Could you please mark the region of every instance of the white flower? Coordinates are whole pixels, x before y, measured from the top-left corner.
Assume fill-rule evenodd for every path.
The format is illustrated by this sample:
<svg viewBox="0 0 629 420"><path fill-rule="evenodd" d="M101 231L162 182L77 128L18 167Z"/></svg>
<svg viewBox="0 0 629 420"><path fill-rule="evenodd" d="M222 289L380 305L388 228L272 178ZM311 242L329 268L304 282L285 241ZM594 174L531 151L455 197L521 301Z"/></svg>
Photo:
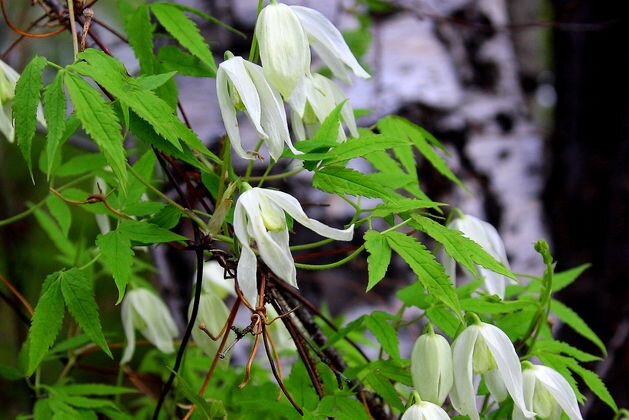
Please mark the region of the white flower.
<svg viewBox="0 0 629 420"><path fill-rule="evenodd" d="M473 374L485 374L486 379L488 370L497 375L516 405L527 419L535 415L526 408L523 393L523 384L522 373L518 356L508 336L498 328L492 325L478 321L479 322L468 327L457 337L452 346L454 382L450 395L451 402L456 410L463 415L468 415L473 420L478 420L479 416L476 404L476 392L474 388L473 379ZM496 399L500 400L501 396L494 395L491 386L490 390Z"/></svg>
<svg viewBox="0 0 629 420"><path fill-rule="evenodd" d="M204 281L202 294L201 294L195 328L192 329L192 338L199 348L206 354L211 357L215 356L223 336L215 341L198 327L201 323L216 338L221 332L229 316L229 310L221 298L216 295L211 289L205 287L205 281ZM189 319L192 313L194 300L190 302L188 315ZM236 337L233 332L229 332L232 340Z"/></svg>
<svg viewBox="0 0 629 420"><path fill-rule="evenodd" d="M143 336L160 350L165 353L172 353L174 350L173 341L178 335L178 331L175 323L167 307L158 296L146 289L142 288L138 288L130 291L126 294L122 304L121 312L123 328L127 339L127 345L120 363L123 364L129 362L133 355L135 348L135 329L139 330Z"/></svg>
<svg viewBox="0 0 629 420"><path fill-rule="evenodd" d="M312 47L326 65L337 78L347 83L351 82L350 75L350 71L359 77L366 79L371 77L361 66L358 62L348 46L339 30L321 13L313 9L301 6L290 6L298 17Z"/></svg>
<svg viewBox="0 0 629 420"><path fill-rule="evenodd" d="M444 410L439 406L430 402L424 401L419 401L414 404L410 407L406 411L401 418L401 420L449 420L450 418Z"/></svg>
<svg viewBox="0 0 629 420"><path fill-rule="evenodd" d="M571 420L582 420L582 418L574 391L564 377L556 371L548 367L541 365L532 365L531 363L523 362L524 397L527 408L535 412L537 417L541 419L560 420L562 411L566 413ZM513 412L513 420L521 420L526 418L522 413L519 407L515 406Z"/></svg>
<svg viewBox="0 0 629 420"><path fill-rule="evenodd" d="M294 220L321 235L333 239L347 241L353 238L353 225L345 230L334 229L316 220L308 218L298 201L290 195L279 191L259 188L252 188L241 194L236 203L234 214L234 231L242 246L241 254L237 269L237 277L239 286L251 306L257 306L257 258L251 247L251 242L255 241L259 254L268 267L279 277L293 286L297 288L296 271L292 255L289 248L289 239L285 213L289 214Z"/></svg>
<svg viewBox="0 0 629 420"><path fill-rule="evenodd" d="M9 142L14 142L15 130L12 114L12 109L13 99L15 95L15 86L20 76L16 71L1 60L0 61L0 131ZM37 120L42 126L46 127L46 124L40 104L37 111Z"/></svg>
<svg viewBox="0 0 629 420"><path fill-rule="evenodd" d="M297 16L291 8L283 4L279 4L274 1L261 11L256 24L255 33L259 45L260 57L265 75L271 84L281 93L284 98L288 98L299 81L309 72L311 57L307 37Z"/></svg>
<svg viewBox="0 0 629 420"><path fill-rule="evenodd" d="M296 139L301 140L311 137L330 114L337 106L347 100L346 96L334 82L319 74L315 74L303 79L294 91L289 100L291 108L291 123ZM341 111L341 119L347 126L353 138L359 136L352 108L349 102L345 102ZM346 137L343 127L339 124L339 132L337 138L339 142L345 141Z"/></svg>
<svg viewBox="0 0 629 420"><path fill-rule="evenodd" d="M273 159L278 160L282 153L285 144L296 154L300 153L292 145L289 133L286 115L283 103L279 95L269 84L265 78L261 67L245 60L240 57L231 57L219 65L216 78L218 102L226 131L235 150L240 157L247 159L253 159L254 155L245 151L241 144L237 115L238 111L244 111L249 118L258 134L265 142Z"/></svg>
<svg viewBox="0 0 629 420"><path fill-rule="evenodd" d="M221 299L223 299L230 295L234 294L234 278L225 278L225 269L216 260L212 260L205 263L203 267L203 291L207 293L213 293Z"/></svg>
<svg viewBox="0 0 629 420"><path fill-rule="evenodd" d="M450 345L444 337L431 332L422 335L417 339L414 345L411 356L411 371L414 387L418 392L422 399L434 403L438 405L442 405L451 389L453 382L453 376L452 359Z"/></svg>
<svg viewBox="0 0 629 420"><path fill-rule="evenodd" d="M465 237L474 241L479 245L488 253L507 268L509 268L509 263L506 254L505 246L496 229L490 224L473 216L465 215L452 221L448 226L451 229L461 231ZM498 296L504 300L506 285L512 282L508 277L494 272L481 266L476 266L480 274L484 278L483 287L487 293ZM454 282L456 278L456 269L454 260L449 256L444 254L442 258L446 271Z"/></svg>

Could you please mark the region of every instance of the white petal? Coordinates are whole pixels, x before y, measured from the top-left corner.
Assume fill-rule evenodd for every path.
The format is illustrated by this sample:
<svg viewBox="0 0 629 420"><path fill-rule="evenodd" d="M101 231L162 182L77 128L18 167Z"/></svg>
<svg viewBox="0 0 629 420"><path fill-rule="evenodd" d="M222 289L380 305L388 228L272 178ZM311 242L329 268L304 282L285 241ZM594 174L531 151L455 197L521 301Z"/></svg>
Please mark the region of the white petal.
<svg viewBox="0 0 629 420"><path fill-rule="evenodd" d="M504 383L515 404L519 406L525 416L531 417L535 414L527 410L524 402L523 389L522 373L519 359L513 345L507 335L500 329L490 324L483 323L481 327L480 332L494 358L497 368Z"/></svg>
<svg viewBox="0 0 629 420"><path fill-rule="evenodd" d="M10 66L4 62L5 61L0 60L0 72L3 72L7 78L7 80L13 84L17 83L17 79L18 80L20 76L18 72L16 71Z"/></svg>
<svg viewBox="0 0 629 420"><path fill-rule="evenodd" d="M299 141L304 140L307 138L304 125L299 114L295 110L291 109L291 125L293 133L295 139Z"/></svg>
<svg viewBox="0 0 629 420"><path fill-rule="evenodd" d="M278 191L261 189L266 196L289 214L297 222L319 234L326 237L337 240L348 241L352 239L354 227L353 225L344 230L332 228L314 219L308 217L303 210L297 199L288 194Z"/></svg>
<svg viewBox="0 0 629 420"><path fill-rule="evenodd" d="M450 397L453 406L460 414L470 416L472 420L479 420L478 411L476 405L476 393L473 383L473 372L472 367L474 347L480 333L481 328L476 325L471 325L462 332L457 338L452 345L454 382Z"/></svg>
<svg viewBox="0 0 629 420"><path fill-rule="evenodd" d="M225 278L225 270L216 260L212 260L205 263L203 267L203 291L207 293L213 293L222 299L230 295L235 296L234 285L234 278Z"/></svg>
<svg viewBox="0 0 629 420"><path fill-rule="evenodd" d="M125 364L129 362L132 358L134 353L135 347L135 331L133 323L132 314L132 310L131 305L129 301L129 295L128 293L121 305L121 314L123 329L125 333L127 344L120 362L120 364Z"/></svg>
<svg viewBox="0 0 629 420"><path fill-rule="evenodd" d="M422 401L419 405L421 406L423 418L425 420L449 420L450 418L446 412L439 406L430 402L426 401Z"/></svg>
<svg viewBox="0 0 629 420"><path fill-rule="evenodd" d="M486 385L494 399L499 402L501 402L505 400L508 394L507 390L500 374L497 368L495 368L488 371L483 375L485 380Z"/></svg>
<svg viewBox="0 0 629 420"><path fill-rule="evenodd" d="M204 292L201 296L199 308L195 328L192 329L192 338L197 345L206 354L211 357L215 356L219 346L220 340L213 340L206 334L198 328L199 324L203 323L212 334L216 336L220 333L229 315L229 310L224 303L218 296L211 292L208 293ZM194 301L191 300L188 311L188 319L191 315Z"/></svg>
<svg viewBox="0 0 629 420"><path fill-rule="evenodd" d="M168 309L161 299L146 289L137 289L131 292L137 292L133 301L134 317L142 318L143 323L135 323L143 336L160 350L165 353L170 353L174 352L173 339L177 337L178 333L176 325Z"/></svg>
<svg viewBox="0 0 629 420"><path fill-rule="evenodd" d="M240 157L244 159L254 159L254 157L248 154L242 147L236 111L229 94L229 78L227 74L224 70L221 65L218 70L216 75L217 95L219 106L226 131L232 146Z"/></svg>
<svg viewBox="0 0 629 420"><path fill-rule="evenodd" d="M439 405L442 405L451 389L453 382L452 356L450 346L444 337L436 334L424 334L417 339L413 347L411 357L411 372L414 386L423 400Z"/></svg>
<svg viewBox="0 0 629 420"><path fill-rule="evenodd" d="M244 297L252 307L256 307L258 298L257 279L257 258L256 256L250 247L243 244L239 261L238 262L237 271L238 285Z"/></svg>
<svg viewBox="0 0 629 420"><path fill-rule="evenodd" d="M320 44L321 48L317 48L320 52L323 48L331 53L321 57L331 69L338 68L338 64L331 64L329 60L334 59L341 62L350 68L358 76L362 78L370 78L369 74L362 68L352 53L338 29L323 15L316 10L301 6L290 6L298 17L309 39L313 45Z"/></svg>
<svg viewBox="0 0 629 420"><path fill-rule="evenodd" d="M12 143L14 141L15 133L14 127L11 115L12 110L10 102L0 106L0 131L8 141Z"/></svg>
<svg viewBox="0 0 629 420"><path fill-rule="evenodd" d="M533 410L534 400L534 395L536 384L535 372L531 369L526 369L523 373L523 392L525 404L529 410ZM514 405L512 416L512 420L523 420L528 419L517 405Z"/></svg>
<svg viewBox="0 0 629 420"><path fill-rule="evenodd" d="M349 130L350 134L355 138L359 137L359 135L354 115L353 108L348 100L346 96L336 84L332 80L327 79L330 91L331 91L335 99L337 105L345 101L346 101L341 111L341 116L343 121Z"/></svg>
<svg viewBox="0 0 629 420"><path fill-rule="evenodd" d="M570 418L572 420L576 419L581 420L582 418L574 392L569 384L563 376L554 370L545 366L538 365L533 368L537 381L542 383L545 388L550 392L564 411Z"/></svg>

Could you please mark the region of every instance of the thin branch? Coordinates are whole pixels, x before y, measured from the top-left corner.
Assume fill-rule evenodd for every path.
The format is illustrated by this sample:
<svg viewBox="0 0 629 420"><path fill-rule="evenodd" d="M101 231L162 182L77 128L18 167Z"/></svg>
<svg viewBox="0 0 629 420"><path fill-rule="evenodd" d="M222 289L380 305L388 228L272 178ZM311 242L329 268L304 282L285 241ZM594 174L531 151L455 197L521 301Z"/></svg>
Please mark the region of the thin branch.
<svg viewBox="0 0 629 420"><path fill-rule="evenodd" d="M33 309L31 305L17 289L4 277L0 274L0 282L1 280L26 309L29 313L32 318L33 313Z"/></svg>

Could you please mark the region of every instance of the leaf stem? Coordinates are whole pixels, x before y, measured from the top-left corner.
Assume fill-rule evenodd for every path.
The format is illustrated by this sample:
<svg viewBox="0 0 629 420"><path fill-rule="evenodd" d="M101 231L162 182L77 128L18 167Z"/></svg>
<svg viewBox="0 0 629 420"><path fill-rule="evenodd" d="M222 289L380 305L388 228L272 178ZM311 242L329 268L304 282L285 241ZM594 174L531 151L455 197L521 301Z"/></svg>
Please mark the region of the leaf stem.
<svg viewBox="0 0 629 420"><path fill-rule="evenodd" d="M296 169L282 173L273 175L253 176L243 178L243 181L249 182L258 181L265 182L263 181L279 180L287 178L299 173L305 170L304 168L298 168Z"/></svg>
<svg viewBox="0 0 629 420"><path fill-rule="evenodd" d="M365 248L365 245L363 244L353 252L349 255L343 259L333 263L318 265L305 264L299 263L295 263L295 267L298 268L308 270L324 270L329 269L336 268L350 261L360 254Z"/></svg>

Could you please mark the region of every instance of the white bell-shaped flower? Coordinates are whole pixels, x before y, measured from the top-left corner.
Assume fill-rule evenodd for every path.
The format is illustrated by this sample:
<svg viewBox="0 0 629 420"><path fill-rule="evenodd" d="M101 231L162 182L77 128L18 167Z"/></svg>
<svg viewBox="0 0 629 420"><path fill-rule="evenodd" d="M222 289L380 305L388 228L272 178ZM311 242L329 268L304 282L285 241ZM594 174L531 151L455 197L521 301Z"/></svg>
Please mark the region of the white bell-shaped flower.
<svg viewBox="0 0 629 420"><path fill-rule="evenodd" d="M353 225L344 230L335 229L308 217L297 200L290 195L279 191L260 188L251 188L240 195L235 205L234 218L234 231L242 246L241 253L237 269L237 276L239 287L251 306L257 306L257 259L250 243L255 242L258 251L262 259L275 275L297 288L296 271L293 258L289 248L289 238L285 212L289 214L295 221L323 236L337 240L350 241L353 236Z"/></svg>
<svg viewBox="0 0 629 420"><path fill-rule="evenodd" d="M345 101L341 111L341 119L348 129L352 137L358 137L358 132L353 110L345 95L333 81L319 74L314 74L303 79L293 92L289 100L291 108L291 123L296 140L303 140L312 136L334 109ZM341 142L346 140L346 135L341 123L339 129L337 140Z"/></svg>
<svg viewBox="0 0 629 420"><path fill-rule="evenodd" d="M400 420L449 420L450 418L446 412L438 405L427 401L422 401L419 395L415 392L413 392L415 403L406 410Z"/></svg>
<svg viewBox="0 0 629 420"><path fill-rule="evenodd" d="M16 84L20 76L16 71L0 59L0 133L4 135L9 142L13 142L15 137L15 129L12 112L13 99L15 95L15 90ZM37 121L45 128L46 124L42 109L40 104L37 111Z"/></svg>
<svg viewBox="0 0 629 420"><path fill-rule="evenodd" d="M203 270L203 291L209 293L211 292L221 299L225 299L228 295L234 295L234 278L226 278L225 269L215 260L211 260L204 263Z"/></svg>
<svg viewBox="0 0 629 420"><path fill-rule="evenodd" d="M453 376L452 359L450 346L446 339L442 336L431 331L422 335L417 339L414 345L411 356L411 372L414 386L423 400L431 402L440 406L442 405L450 391L453 383Z"/></svg>
<svg viewBox="0 0 629 420"><path fill-rule="evenodd" d="M309 74L311 58L307 37L296 14L289 6L279 3L274 0L270 4L263 8L256 23L255 34L258 41L259 51L264 73L269 81L281 94L284 98L288 98L293 90L304 76Z"/></svg>
<svg viewBox="0 0 629 420"><path fill-rule="evenodd" d="M576 395L570 385L563 376L553 369L542 365L534 365L528 362L523 362L524 397L527 408L536 413L537 418L552 420L560 420L562 416L562 410L572 420L582 420L577 401ZM526 418L523 414L519 407L515 406L513 412L513 420L522 420Z"/></svg>
<svg viewBox="0 0 629 420"><path fill-rule="evenodd" d="M325 64L337 78L347 83L351 83L350 72L361 78L367 79L371 77L358 62L348 46L339 30L322 14L316 10L307 7L299 6L291 6L290 8L295 12L307 36L312 49L316 52Z"/></svg>
<svg viewBox="0 0 629 420"><path fill-rule="evenodd" d="M494 371L497 375L514 402L526 418L531 418L535 414L526 408L523 392L523 379L519 359L513 345L507 335L497 327L477 320L477 323L469 326L458 336L452 345L454 383L450 395L450 399L455 409L463 415L468 415L473 420L479 420L479 415L476 403L476 393L473 380L474 374L484 374L487 379L487 372ZM503 396L495 396L499 401ZM491 386L490 390L494 396Z"/></svg>
<svg viewBox="0 0 629 420"><path fill-rule="evenodd" d="M279 159L286 144L296 155L300 153L292 145L288 129L287 119L283 103L279 95L267 81L261 67L245 60L240 57L231 57L220 64L216 76L218 102L227 134L237 154L244 159L254 159L256 154L246 152L242 146L237 116L238 111L244 111L249 118L259 136L263 139L269 150L271 157L275 160Z"/></svg>
<svg viewBox="0 0 629 420"><path fill-rule="evenodd" d="M504 244L496 229L490 224L480 219L470 215L465 215L455 219L447 226L451 229L461 231L465 237L474 241L479 245L488 253L507 268L509 268L509 263L507 258ZM494 272L481 266L477 266L477 270L484 280L483 284L483 288L487 293L498 296L504 300L506 286L512 282L508 277ZM456 267L454 259L444 252L442 255L443 264L450 278L456 283Z"/></svg>
<svg viewBox="0 0 629 420"><path fill-rule="evenodd" d="M199 303L199 308L195 324L195 328L192 329L192 338L196 345L207 355L211 357L215 356L222 338L218 338L229 316L229 310L221 298L214 293L210 286L206 289L204 280L203 289ZM198 327L202 324L217 340L214 340ZM189 304L188 317L189 319L193 309L194 299ZM230 331L231 341L235 338L234 333Z"/></svg>
<svg viewBox="0 0 629 420"><path fill-rule="evenodd" d="M135 348L135 329L139 330L146 339L154 345L161 351L165 353L172 353L174 349L173 341L178 335L177 327L168 309L161 299L155 294L144 288L137 288L130 291L126 294L122 303L121 314L123 327L127 341L127 346L124 351L121 361L122 364L129 362L133 355Z"/></svg>

